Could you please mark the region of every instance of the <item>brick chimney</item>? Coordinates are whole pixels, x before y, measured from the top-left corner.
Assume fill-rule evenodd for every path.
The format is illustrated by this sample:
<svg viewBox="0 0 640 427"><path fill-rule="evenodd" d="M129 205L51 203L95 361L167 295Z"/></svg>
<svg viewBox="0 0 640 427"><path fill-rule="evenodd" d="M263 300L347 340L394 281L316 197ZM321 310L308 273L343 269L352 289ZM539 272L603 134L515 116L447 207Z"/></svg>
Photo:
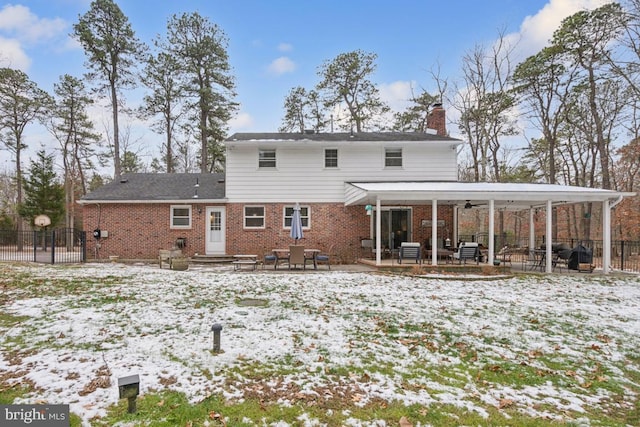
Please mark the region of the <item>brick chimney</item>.
<svg viewBox="0 0 640 427"><path fill-rule="evenodd" d="M432 111L428 114L427 119L427 128L436 130L436 135L447 136L446 125L446 118L445 111L441 103L438 103L433 105Z"/></svg>

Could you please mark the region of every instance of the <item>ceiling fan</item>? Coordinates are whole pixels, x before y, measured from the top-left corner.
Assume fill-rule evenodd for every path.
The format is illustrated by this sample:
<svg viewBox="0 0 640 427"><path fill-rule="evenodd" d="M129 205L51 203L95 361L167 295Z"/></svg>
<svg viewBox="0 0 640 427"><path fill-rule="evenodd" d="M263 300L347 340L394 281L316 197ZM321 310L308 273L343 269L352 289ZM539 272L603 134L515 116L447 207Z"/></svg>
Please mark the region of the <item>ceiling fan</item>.
<svg viewBox="0 0 640 427"><path fill-rule="evenodd" d="M464 209L471 209L471 208L479 206L483 206L485 204L473 204L469 201L471 200L467 200L464 206Z"/></svg>

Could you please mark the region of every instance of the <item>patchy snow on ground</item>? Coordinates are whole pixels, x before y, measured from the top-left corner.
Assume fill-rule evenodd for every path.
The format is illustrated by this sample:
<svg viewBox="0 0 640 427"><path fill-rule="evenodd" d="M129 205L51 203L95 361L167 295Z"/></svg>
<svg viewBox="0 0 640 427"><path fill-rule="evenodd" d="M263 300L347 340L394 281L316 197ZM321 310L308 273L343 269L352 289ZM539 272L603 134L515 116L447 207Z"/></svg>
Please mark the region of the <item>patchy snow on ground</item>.
<svg viewBox="0 0 640 427"><path fill-rule="evenodd" d="M304 272L234 271L230 268L191 268L186 271L172 271L144 265L130 266L112 263L75 266L7 266L18 275L27 272L40 278L41 294L14 289L5 290L3 312L27 318L6 330L2 330L0 374L17 382L30 380L37 392L20 403L46 402L70 405L71 411L81 416L86 426L91 418L105 415L107 407L118 401L117 378L140 374L142 394L167 388L185 393L193 403L220 392L232 401L254 396L267 389L283 404L342 396L363 405L376 399L422 404L447 403L488 416L487 408L515 407L532 416L561 420L565 411L581 413L588 408L611 403L606 388L562 387L562 381L543 380L524 388L495 382L485 388L469 371L487 372L504 369L505 363L539 370L541 376L563 377L571 384L612 380L625 384L622 368L632 363L627 357L640 349L640 282L637 277L610 277L590 275L540 275L474 280L341 271ZM259 384L242 374L245 368L257 365L274 374L274 380ZM213 353L212 324L221 323L221 353ZM72 283L63 291L53 289L52 277ZM555 372L541 360L554 360L569 369ZM326 374L334 369L349 375ZM349 426L364 425L351 418Z"/></svg>

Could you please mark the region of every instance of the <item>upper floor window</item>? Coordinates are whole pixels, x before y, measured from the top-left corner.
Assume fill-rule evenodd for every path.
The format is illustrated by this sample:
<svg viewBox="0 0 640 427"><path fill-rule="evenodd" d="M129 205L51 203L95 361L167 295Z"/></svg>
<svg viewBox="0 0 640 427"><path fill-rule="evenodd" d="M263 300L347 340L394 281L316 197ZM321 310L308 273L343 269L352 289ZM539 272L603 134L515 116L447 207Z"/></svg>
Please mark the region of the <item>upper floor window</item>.
<svg viewBox="0 0 640 427"><path fill-rule="evenodd" d="M261 168L276 168L276 149L259 149L259 161L258 166Z"/></svg>
<svg viewBox="0 0 640 427"><path fill-rule="evenodd" d="M171 215L170 222L170 228L175 229L186 229L191 228L191 206L173 205L170 208Z"/></svg>
<svg viewBox="0 0 640 427"><path fill-rule="evenodd" d="M244 206L244 228L265 228L265 210L264 206Z"/></svg>
<svg viewBox="0 0 640 427"><path fill-rule="evenodd" d="M402 167L402 148L385 148L385 167Z"/></svg>
<svg viewBox="0 0 640 427"><path fill-rule="evenodd" d="M331 148L333 149L325 149L324 152L324 156L325 168L337 168L338 166L338 151L339 150Z"/></svg>
<svg viewBox="0 0 640 427"><path fill-rule="evenodd" d="M307 229L310 228L310 208L307 206L301 206L300 208L301 220L303 229ZM294 206L286 206L284 209L284 228L288 229L291 228L292 218L293 214Z"/></svg>

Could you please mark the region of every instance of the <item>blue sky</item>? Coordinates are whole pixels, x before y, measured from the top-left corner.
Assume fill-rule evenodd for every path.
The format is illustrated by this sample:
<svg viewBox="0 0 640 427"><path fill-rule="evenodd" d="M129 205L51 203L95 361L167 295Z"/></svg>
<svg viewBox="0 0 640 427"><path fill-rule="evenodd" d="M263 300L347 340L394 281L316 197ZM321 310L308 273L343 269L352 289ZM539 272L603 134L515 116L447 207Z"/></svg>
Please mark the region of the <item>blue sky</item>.
<svg viewBox="0 0 640 427"><path fill-rule="evenodd" d="M607 0L451 0L447 1L421 0L329 0L319 1L297 0L154 0L118 0L118 4L141 40L147 43L158 34L163 34L170 15L196 11L220 26L230 40L228 50L236 81L240 110L232 122L230 132L247 132L276 131L282 122L284 98L291 88L297 86L311 88L319 81L317 70L322 63L340 54L358 49L378 54L377 71L371 78L380 88L382 97L393 107L400 108L409 96L411 87L434 91L428 72L439 64L442 75L454 80L459 79L461 57L476 45L489 46L502 29L514 40L519 40L518 54L522 59L538 51L549 39L563 18L581 9L598 7ZM90 0L31 0L4 4L0 9L0 66L22 69L44 90L53 93L53 85L63 73L81 77L85 71L83 50L69 35L79 16L89 10ZM33 151L40 146L49 147L56 145L44 130L35 128L27 130L27 143ZM136 144L152 146L159 137L142 126L134 129ZM0 153L0 170L12 169L9 153L2 149ZM108 112L95 117L97 129L102 130L108 120ZM129 106L134 106L140 94L126 94ZM453 127L449 126L453 136L457 136Z"/></svg>

